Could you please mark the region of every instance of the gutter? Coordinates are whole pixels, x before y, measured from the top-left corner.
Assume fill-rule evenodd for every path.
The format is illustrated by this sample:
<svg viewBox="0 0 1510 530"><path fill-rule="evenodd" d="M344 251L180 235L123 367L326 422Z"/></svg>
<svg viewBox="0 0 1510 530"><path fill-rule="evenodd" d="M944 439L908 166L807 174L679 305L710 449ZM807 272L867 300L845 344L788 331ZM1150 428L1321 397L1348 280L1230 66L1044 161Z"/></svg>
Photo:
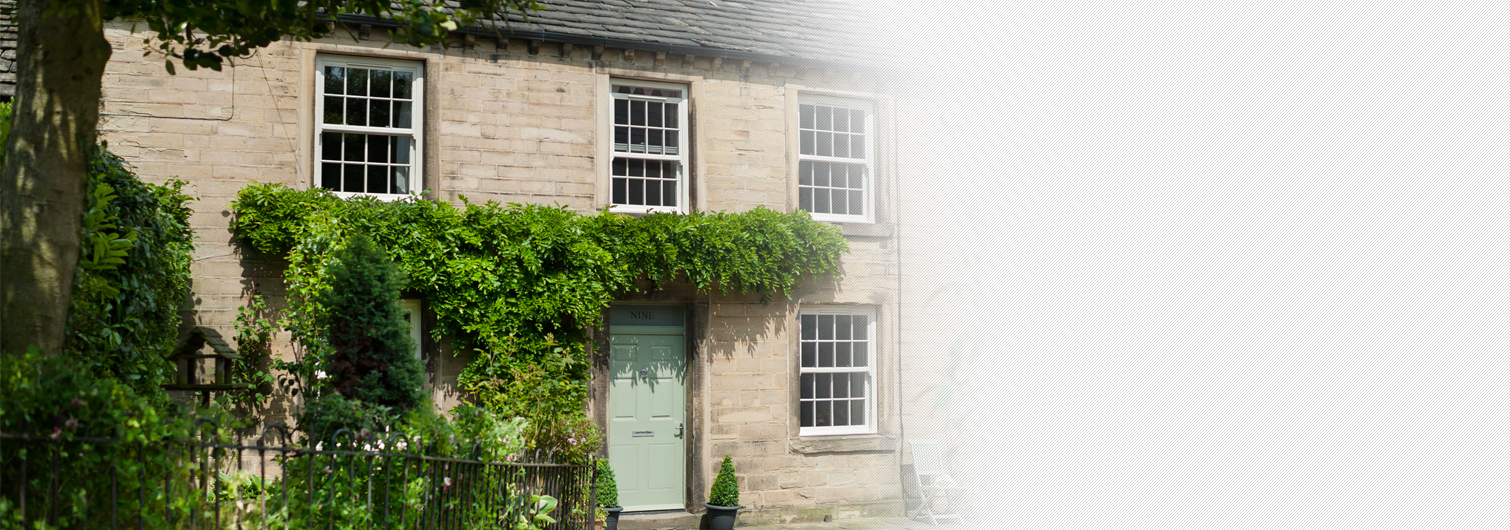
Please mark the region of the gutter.
<svg viewBox="0 0 1510 530"><path fill-rule="evenodd" d="M511 29L507 27L491 27L473 26L455 30L451 34L493 38L499 37L556 42L589 47L599 46L674 55L693 55L707 57L719 57L729 60L775 63L810 68L860 71L875 74L891 74L901 70L900 66L880 62L870 63L853 63L768 54L708 47L665 44L635 40L541 31ZM337 20L342 23L396 29L399 25L390 20L366 15L338 15Z"/></svg>

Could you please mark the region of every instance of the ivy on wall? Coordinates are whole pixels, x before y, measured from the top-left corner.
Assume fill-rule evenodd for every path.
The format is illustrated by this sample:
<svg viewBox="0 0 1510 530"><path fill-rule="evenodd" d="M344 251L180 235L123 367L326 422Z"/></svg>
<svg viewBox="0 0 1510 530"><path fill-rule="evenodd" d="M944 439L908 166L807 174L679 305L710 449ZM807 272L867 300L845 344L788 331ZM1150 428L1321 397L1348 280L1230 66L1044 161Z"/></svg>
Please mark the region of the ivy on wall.
<svg viewBox="0 0 1510 530"><path fill-rule="evenodd" d="M655 214L637 217L604 212L585 216L558 206L450 203L410 199L388 202L367 198L342 199L322 189L295 190L279 184L257 184L242 189L233 203L235 214L231 227L238 239L262 252L288 256L289 267L285 274L292 302L283 323L315 361L293 369L311 371L323 354L316 329L322 309L316 301L327 286L322 274L336 248L353 233L365 233L385 249L407 276L406 290L421 295L436 315L435 337L448 336L476 354L458 380L479 403L495 410L527 417L579 415L586 388L585 330L611 301L634 289L642 277L657 285L683 277L700 289L770 296L789 294L801 279L836 275L848 244L836 228L812 221L805 212L785 214L762 208L740 213ZM540 397L541 384L553 385L547 397Z"/></svg>

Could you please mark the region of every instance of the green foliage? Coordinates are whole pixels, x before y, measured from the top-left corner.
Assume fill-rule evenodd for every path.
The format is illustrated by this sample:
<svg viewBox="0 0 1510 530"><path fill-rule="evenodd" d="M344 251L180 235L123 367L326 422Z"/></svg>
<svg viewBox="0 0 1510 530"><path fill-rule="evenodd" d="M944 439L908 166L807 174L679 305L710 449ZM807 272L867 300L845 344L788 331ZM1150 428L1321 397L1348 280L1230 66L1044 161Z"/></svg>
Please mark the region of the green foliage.
<svg viewBox="0 0 1510 530"><path fill-rule="evenodd" d="M331 394L307 401L304 408L297 421L298 429L303 432L309 439L324 440L330 439L338 430L345 429L354 434L384 432L402 416L390 407L346 397L338 394Z"/></svg>
<svg viewBox="0 0 1510 530"><path fill-rule="evenodd" d="M530 418L535 425L560 425L559 418L581 416L588 384L585 328L597 321L603 308L645 278L656 285L682 277L704 289L770 295L790 293L800 279L836 275L847 243L836 228L812 221L805 212L785 214L761 208L742 213L655 214L635 217L604 212L583 216L561 207L493 203L456 206L443 202L408 199L384 203L371 198L340 199L324 189L294 190L277 183L244 187L232 205L236 215L230 224L238 239L264 253L287 254L290 265L285 274L290 291L290 310L283 323L306 350L304 360L288 365L306 382L324 352L317 336L326 308L319 295L330 288L321 268L349 233L367 233L388 252L407 276L406 290L421 294L436 316L435 337L450 336L473 358L458 380L477 403L502 413ZM573 431L551 439L578 438Z"/></svg>
<svg viewBox="0 0 1510 530"><path fill-rule="evenodd" d="M163 186L144 183L131 172L122 159L110 153L102 143L92 157L81 234L81 251L72 294L65 355L74 360L73 369L120 379L144 397L162 393L158 386L166 381L171 366L166 357L176 345L181 318L177 311L189 296L194 237L189 221L191 198L182 193L183 182L174 180Z"/></svg>
<svg viewBox="0 0 1510 530"><path fill-rule="evenodd" d="M380 248L366 235L359 233L351 238L345 247L335 252L324 276L328 279L330 288L321 294L317 302L327 310L319 323L331 352L324 367L332 379L333 388L342 395L379 405L408 410L420 404L423 381L423 366L413 353L415 347L402 312L398 296L403 283L403 275Z"/></svg>
<svg viewBox="0 0 1510 530"><path fill-rule="evenodd" d="M598 505L604 507L619 507L618 493L615 476L612 467L607 459L600 459L595 461L596 471L596 496Z"/></svg>
<svg viewBox="0 0 1510 530"><path fill-rule="evenodd" d="M0 498L0 528L20 528L18 507L20 489L28 490L27 517L58 511L57 528L110 528L109 511L99 509L98 492L113 491L122 499L131 499L129 519L123 514L121 526L143 526L147 528L177 528L195 513L200 500L191 496L168 497L163 488L165 479L184 492L188 488L190 468L182 464L184 455L173 446L191 439L191 428L185 418L164 415L156 400L138 395L129 386L110 378L96 379L88 372L75 369L73 360L60 356L43 357L36 351L0 364L0 433L48 435L53 440L45 443L0 438L0 476L6 477L4 496ZM89 440L112 437L120 443L100 444ZM30 470L21 481L23 464ZM60 492L56 498L46 494L50 491ZM219 417L222 426L230 419Z"/></svg>
<svg viewBox="0 0 1510 530"><path fill-rule="evenodd" d="M242 356L242 361L233 364L230 383L251 385L247 392L227 392L215 397L222 407L240 406L250 408L264 406L271 395L276 379L270 371L274 361L271 351L271 343L276 324L259 283L251 281L251 291L247 306L237 308L237 316L234 322L236 333L235 337L238 354Z"/></svg>
<svg viewBox="0 0 1510 530"><path fill-rule="evenodd" d="M126 19L143 21L156 35L156 52L176 59L191 70L204 66L219 71L226 60L245 56L286 36L298 41L309 41L330 35L337 29L331 15L367 15L387 19L399 27L395 37L398 42L421 47L444 43L450 31L475 26L487 19L503 19L508 11L528 12L543 7L535 0L464 0L458 4L444 0L326 0L254 2L219 0L111 0L104 3L103 20ZM164 63L169 73L176 72L171 59ZM77 8L64 1L62 9Z"/></svg>
<svg viewBox="0 0 1510 530"><path fill-rule="evenodd" d="M739 506L739 491L732 458L726 454L721 463L719 472L712 485L708 503L715 506L733 507Z"/></svg>

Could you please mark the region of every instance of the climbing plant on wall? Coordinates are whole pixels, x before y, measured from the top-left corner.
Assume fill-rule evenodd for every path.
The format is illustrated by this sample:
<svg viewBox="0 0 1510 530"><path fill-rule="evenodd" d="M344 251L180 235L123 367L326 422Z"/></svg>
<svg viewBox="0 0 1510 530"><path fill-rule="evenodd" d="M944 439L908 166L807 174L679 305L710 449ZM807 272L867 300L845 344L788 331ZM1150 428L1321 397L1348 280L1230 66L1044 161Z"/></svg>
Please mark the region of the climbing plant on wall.
<svg viewBox="0 0 1510 530"><path fill-rule="evenodd" d="M385 202L369 198L342 199L322 189L295 190L276 183L244 187L233 204L235 237L262 252L288 256L287 281L292 304L284 324L301 344L318 351L319 294L329 287L321 272L327 257L353 233L366 233L387 252L407 276L406 291L421 295L436 315L435 337L448 336L474 355L459 380L477 402L498 411L525 416L579 414L587 387L586 330L613 299L634 289L642 277L657 286L683 277L700 289L771 296L789 294L801 278L823 278L839 273L840 258L849 248L835 227L812 221L805 212L781 213L762 208L740 213L656 214L636 217L605 212L584 216L558 206L450 203L409 199ZM554 386L541 398L540 383Z"/></svg>

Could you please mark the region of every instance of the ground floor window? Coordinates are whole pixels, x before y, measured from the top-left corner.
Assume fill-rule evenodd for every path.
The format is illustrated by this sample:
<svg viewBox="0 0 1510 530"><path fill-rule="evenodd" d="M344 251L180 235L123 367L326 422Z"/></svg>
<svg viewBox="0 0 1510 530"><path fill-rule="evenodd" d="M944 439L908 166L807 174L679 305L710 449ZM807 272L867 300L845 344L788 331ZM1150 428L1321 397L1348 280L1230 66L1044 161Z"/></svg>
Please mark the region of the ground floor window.
<svg viewBox="0 0 1510 530"><path fill-rule="evenodd" d="M856 308L803 309L799 317L800 341L799 417L802 435L875 433L874 366L875 315L873 311Z"/></svg>

